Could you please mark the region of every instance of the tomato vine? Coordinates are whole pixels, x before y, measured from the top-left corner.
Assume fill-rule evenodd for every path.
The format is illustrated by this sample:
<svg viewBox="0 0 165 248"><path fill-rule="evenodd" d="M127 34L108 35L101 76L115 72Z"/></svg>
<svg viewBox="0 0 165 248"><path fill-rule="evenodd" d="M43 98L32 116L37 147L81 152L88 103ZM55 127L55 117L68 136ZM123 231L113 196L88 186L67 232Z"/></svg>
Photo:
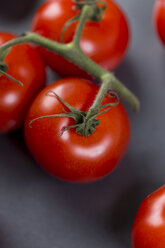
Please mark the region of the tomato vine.
<svg viewBox="0 0 165 248"><path fill-rule="evenodd" d="M86 115L84 122L91 119L98 114L101 106L101 103L108 91L110 89L117 92L120 96L130 104L135 111L139 111L139 101L135 95L127 88L111 73L104 69L94 62L88 57L83 53L80 47L80 41L82 34L83 28L87 20L91 20L95 21L101 18L102 12L104 8L99 6L100 1L90 0L84 1L76 1L77 5L81 8L81 13L79 18L79 22L74 36L73 41L67 44L62 44L43 37L35 33L30 32L26 32L21 36L17 38L6 43L0 47L0 54L5 54L8 50L11 47L18 44L27 42L31 42L39 45L62 56L77 65L95 78L101 81L101 86L99 91L92 105L89 109Z"/></svg>

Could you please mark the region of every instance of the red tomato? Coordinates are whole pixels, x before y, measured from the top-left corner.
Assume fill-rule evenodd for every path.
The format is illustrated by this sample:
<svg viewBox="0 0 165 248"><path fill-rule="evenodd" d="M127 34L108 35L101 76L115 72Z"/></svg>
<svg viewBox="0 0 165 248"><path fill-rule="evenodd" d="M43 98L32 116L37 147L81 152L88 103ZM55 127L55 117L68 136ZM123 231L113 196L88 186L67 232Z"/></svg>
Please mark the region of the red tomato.
<svg viewBox="0 0 165 248"><path fill-rule="evenodd" d="M13 47L8 54L5 59L6 64L10 67L7 73L16 79L22 82L24 86L22 87L6 77L1 75L0 78L0 133L12 131L20 127L23 122L29 106L32 100L45 84L46 78L45 66L40 56L34 47L28 44L21 44ZM10 40L16 36L8 33L0 33L0 45L1 45Z"/></svg>
<svg viewBox="0 0 165 248"><path fill-rule="evenodd" d="M165 246L165 185L147 197L142 203L139 209L134 222L132 232L132 237L133 247L136 248L164 248Z"/></svg>
<svg viewBox="0 0 165 248"><path fill-rule="evenodd" d="M114 70L119 64L122 60L128 46L129 34L128 24L126 18L123 13L119 6L111 0L105 0L107 8L103 16L102 21L98 23L90 21L86 23L84 28L81 40L81 47L85 54L89 56L93 60L100 65L106 69L110 70ZM44 3L35 14L32 27L33 31L34 31L46 37L59 42L60 41L61 33L67 21L77 15L80 11L75 8L75 2L71 0L52 0ZM72 64L61 57L45 50L41 48L43 54L46 62L54 71L63 76L85 76L87 75L78 68L78 67ZM75 31L77 25L77 21L69 26L66 31L64 37L64 44L72 41Z"/></svg>
<svg viewBox="0 0 165 248"><path fill-rule="evenodd" d="M165 46L165 0L157 0L155 4L154 11L154 22L156 30L159 36L159 37Z"/></svg>
<svg viewBox="0 0 165 248"><path fill-rule="evenodd" d="M45 95L47 92L52 91L58 95L64 100L72 106L78 109L86 112L92 104L98 90L98 86L88 81L76 78L66 78L58 81L48 86L40 93L33 103L28 114L25 125L25 136L26 142L32 154L38 163L50 174L61 179L72 182L90 182L102 178L113 170L122 158L127 148L130 134L130 128L128 116L122 104L120 103L115 107L113 107L106 113L97 117L101 122L94 133L86 138L81 135L76 133L74 129L67 130L62 136L58 136L64 127L76 124L73 120L67 117L63 118L62 117L44 118L36 121L32 123L32 129L29 126L30 121L40 116L55 114L64 113L63 104L54 96ZM111 97L106 96L102 104L108 103L112 101Z"/></svg>

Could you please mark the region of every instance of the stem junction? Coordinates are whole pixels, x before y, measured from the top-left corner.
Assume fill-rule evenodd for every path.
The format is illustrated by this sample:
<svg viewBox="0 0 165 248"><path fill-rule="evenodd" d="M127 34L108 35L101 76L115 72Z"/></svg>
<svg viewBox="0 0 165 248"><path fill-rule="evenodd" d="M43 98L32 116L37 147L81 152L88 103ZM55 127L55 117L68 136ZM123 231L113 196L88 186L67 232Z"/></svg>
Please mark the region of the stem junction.
<svg viewBox="0 0 165 248"><path fill-rule="evenodd" d="M75 109L63 102L67 107L70 111L69 113L64 113L59 116L55 115L51 116L40 117L36 119L31 121L30 125L36 120L41 118L50 117L65 117L67 116L74 119L76 123L74 126L67 127L64 131L68 130L70 128L75 128L77 132L81 134L86 137L93 133L97 125L99 125L99 121L95 118L100 115L99 110L109 106L101 106L102 100L109 90L117 92L135 111L139 111L139 101L137 97L115 77L113 73L108 72L108 71L101 67L84 54L80 47L80 41L84 25L87 20L98 21L101 19L103 14L106 7L105 3L103 1L91 0L87 0L81 1L75 0L76 5L81 11L80 15L78 16L79 22L72 42L65 44L59 43L43 37L35 33L30 32L26 32L21 36L6 43L0 47L0 57L1 63L4 58L6 53L9 51L12 46L23 43L30 42L41 46L63 57L78 66L92 76L97 79L102 83L99 91L94 102L87 113L82 112ZM54 93L53 94L62 102L63 100ZM101 112L104 113L109 110L109 108ZM68 24L65 25L64 30L66 29ZM102 7L99 7L101 3ZM74 18L77 20L77 17Z"/></svg>

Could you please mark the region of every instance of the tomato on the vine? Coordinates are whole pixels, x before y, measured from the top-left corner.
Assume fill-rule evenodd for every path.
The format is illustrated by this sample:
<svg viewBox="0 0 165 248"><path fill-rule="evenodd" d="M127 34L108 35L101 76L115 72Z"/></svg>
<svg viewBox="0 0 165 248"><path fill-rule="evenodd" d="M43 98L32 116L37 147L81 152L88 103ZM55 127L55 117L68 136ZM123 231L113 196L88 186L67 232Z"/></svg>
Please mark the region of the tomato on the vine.
<svg viewBox="0 0 165 248"><path fill-rule="evenodd" d="M132 239L133 247L136 248L161 248L165 247L165 185L147 197L142 203L139 209L134 222L132 232Z"/></svg>
<svg viewBox="0 0 165 248"><path fill-rule="evenodd" d="M125 16L122 10L116 3L111 0L104 0L107 6L107 7L100 22L87 21L84 27L83 33L81 38L80 45L84 53L88 56L94 61L104 68L108 70L114 70L119 64L123 58L125 54L128 45L129 39L129 29L127 21ZM61 34L66 23L69 20L78 14L79 12L74 1L70 0L60 0L50 0L46 2L39 8L34 17L32 27L33 31L38 33L41 35L51 39L55 41L60 42ZM86 73L78 68L78 67L67 61L63 58L56 54L54 54L42 48L40 48L47 64L51 67L54 71L62 76L77 76L79 77L86 76ZM73 39L78 21L74 21L66 30L64 34L63 42L66 43L71 42Z"/></svg>
<svg viewBox="0 0 165 248"><path fill-rule="evenodd" d="M8 69L7 73L14 78L19 81L23 83L23 87L22 87L2 74L0 76L0 133L8 132L15 130L20 127L23 123L24 119L32 100L36 95L43 87L46 80L46 76L45 65L40 55L32 45L26 44L21 44L13 47L11 49L5 58L4 62L8 65ZM16 36L12 34L8 33L0 33L0 46L10 40L14 39Z"/></svg>
<svg viewBox="0 0 165 248"><path fill-rule="evenodd" d="M156 0L156 2L154 8L154 24L159 37L163 44L165 45L165 0Z"/></svg>
<svg viewBox="0 0 165 248"><path fill-rule="evenodd" d="M64 127L76 124L73 119L66 117L49 117L37 120L31 124L31 129L28 124L33 120L41 116L64 113L64 106L56 97L46 93L53 91L65 101L75 108L86 112L92 104L95 97L98 91L98 86L93 83L77 78L69 78L65 79L62 79L46 87L37 97L30 108L25 124L25 139L31 153L39 164L50 174L60 179L72 182L87 182L94 181L103 177L111 172L117 165L122 158L128 146L130 134L130 128L128 116L122 104L120 102L117 106L113 107L107 112L97 117L101 122L101 124L97 126L95 132L86 138L75 132L75 129L70 129L59 136ZM113 102L112 98L107 95L104 99L102 104Z"/></svg>

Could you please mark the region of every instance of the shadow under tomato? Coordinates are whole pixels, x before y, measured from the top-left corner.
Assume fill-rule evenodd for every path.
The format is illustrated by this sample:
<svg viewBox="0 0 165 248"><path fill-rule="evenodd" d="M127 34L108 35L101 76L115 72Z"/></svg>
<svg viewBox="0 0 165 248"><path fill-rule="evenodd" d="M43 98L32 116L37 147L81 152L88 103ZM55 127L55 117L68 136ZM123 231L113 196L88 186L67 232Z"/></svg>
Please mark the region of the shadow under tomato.
<svg viewBox="0 0 165 248"><path fill-rule="evenodd" d="M126 248L131 247L131 232L134 219L136 215L138 209L141 203L145 198L146 196L152 192L157 188L158 188L158 185L153 183L154 182L140 182L140 180L138 180L135 184L130 187L129 186L127 190L122 191L114 205L111 212L107 218L109 218L109 228L118 242L123 245L122 247ZM120 235L120 239L118 238Z"/></svg>
<svg viewBox="0 0 165 248"><path fill-rule="evenodd" d="M9 181L12 182L17 181L17 185L13 185L16 186L22 183L24 184L29 181L33 181L34 178L38 176L41 177L45 175L45 174L40 168L34 160L30 154L27 148L24 140L23 131L22 129L7 135L1 135L0 138L0 169L1 173L3 176L3 180L5 184Z"/></svg>
<svg viewBox="0 0 165 248"><path fill-rule="evenodd" d="M12 147L17 149L18 150L23 154L26 156L27 155L29 155L29 153L26 146L24 139L24 135L23 131L24 132L22 128L16 131L6 135L6 139L11 143Z"/></svg>
<svg viewBox="0 0 165 248"><path fill-rule="evenodd" d="M46 239L49 237L48 234L54 235L54 230L58 230L58 236L54 236L57 242L64 246L65 244L61 235L65 232L69 241L74 239L75 247L78 247L80 237L85 242L83 247L95 247L95 242L100 247L108 247L108 244L115 240L115 244L120 244L124 248L128 248L130 240L130 228L137 209L142 199L141 195L146 193L147 184L138 185L132 186L133 182L137 180L136 175L129 164L127 155L117 168L113 173L102 180L91 184L79 185L64 183L52 178L42 171L37 164L29 155L23 140L22 130L2 137L0 145L0 154L1 162L0 166L1 176L0 184L4 190L4 194L7 191L9 195L7 198L9 209L10 211L10 200L12 196L13 208L12 216L16 209L20 219L21 218L18 209L15 206L16 200L22 197L21 208L25 210L25 215L21 214L22 218L25 218L27 223L30 227L34 225L38 232L46 232ZM4 244L4 248L11 247L15 247ZM33 217L30 225L29 216ZM28 201L28 209L26 206ZM4 153L8 150L8 153Z"/></svg>
<svg viewBox="0 0 165 248"><path fill-rule="evenodd" d="M130 172L130 168L125 162L113 173L102 180L91 184L79 185L63 183L58 184L58 190L52 187L54 191L49 191L48 190L49 194L45 194L46 199L44 204L51 210L47 213L47 218L51 219L52 223L57 221L57 216L53 216L51 212L60 206L60 211L62 211L62 215L61 218L67 219L67 225L69 221L72 226L72 232L76 235L77 231L81 237L81 238L85 238L86 246L88 248L89 242L93 245L96 239L98 247L108 247L107 245L115 240L115 244L119 242L122 244L122 234L119 235L117 241L115 236L119 233L115 226L111 214L114 215L114 203L120 196L122 190L127 188L129 183L129 187L132 188L130 180L131 177L133 177L133 172ZM58 199L58 203L53 200L53 195L56 195L56 199ZM121 204L118 202L117 210L119 210ZM115 216L117 223L119 223L119 217ZM127 197L129 203L131 202L131 198ZM127 238L129 236L128 229L126 233ZM128 248L128 245L123 247ZM51 206L52 210L48 207ZM127 245L129 242L127 240Z"/></svg>
<svg viewBox="0 0 165 248"><path fill-rule="evenodd" d="M59 76L53 71L48 67L47 68L47 85L51 84L51 83L61 79L61 77Z"/></svg>

